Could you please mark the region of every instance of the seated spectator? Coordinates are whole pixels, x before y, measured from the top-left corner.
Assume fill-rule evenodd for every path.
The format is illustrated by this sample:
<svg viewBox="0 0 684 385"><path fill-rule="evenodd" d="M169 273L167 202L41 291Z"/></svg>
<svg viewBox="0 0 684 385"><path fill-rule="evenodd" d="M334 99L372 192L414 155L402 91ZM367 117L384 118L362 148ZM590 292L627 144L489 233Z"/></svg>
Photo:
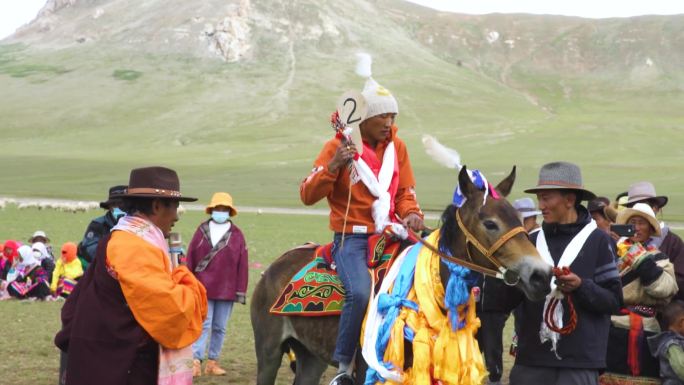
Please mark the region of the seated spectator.
<svg viewBox="0 0 684 385"><path fill-rule="evenodd" d="M676 385L684 383L684 302L676 300L666 306L663 315L667 326L667 330L659 334L648 339L650 350L653 355L659 359L660 371L660 375L664 385Z"/></svg>
<svg viewBox="0 0 684 385"><path fill-rule="evenodd" d="M48 278L45 270L41 267L39 262L35 259L32 249L28 246L24 245L19 248L19 253L18 262L15 268L15 273L10 273L11 278L8 277L8 292L10 296L20 299L32 298L43 299L49 294Z"/></svg>
<svg viewBox="0 0 684 385"><path fill-rule="evenodd" d="M83 268L81 262L77 257L77 244L70 242L66 242L61 249L61 257L57 262L53 274L50 288L53 295L67 298L75 286L78 280L83 274Z"/></svg>
<svg viewBox="0 0 684 385"><path fill-rule="evenodd" d="M672 232L667 224L659 222L660 231L660 235L654 236L649 240L648 244L657 248L667 255L674 266L677 279L677 283L680 289L676 297L677 299L684 300L684 241L676 234ZM649 182L639 182L630 186L628 195L629 197L625 205L631 207L639 203L645 203L650 206L656 216L668 202L668 197L657 194L654 186Z"/></svg>
<svg viewBox="0 0 684 385"><path fill-rule="evenodd" d="M55 268L55 263L53 259L52 255L48 250L47 246L42 242L34 242L31 246L36 260L40 262L41 266L45 269L48 274L50 280L53 272Z"/></svg>
<svg viewBox="0 0 684 385"><path fill-rule="evenodd" d="M6 283L7 275L11 267L11 263L7 257L5 257L4 250L4 243L0 243L0 300L8 296L6 292Z"/></svg>
<svg viewBox="0 0 684 385"><path fill-rule="evenodd" d="M36 230L33 234L28 240L28 244L32 245L36 243L41 243L45 245L47 252L52 260L54 260L54 255L52 250L52 246L50 244L50 240L45 232L41 230Z"/></svg>
<svg viewBox="0 0 684 385"><path fill-rule="evenodd" d="M4 244L4 249L3 253L5 257L9 260L10 264L10 265L14 264L14 259L18 257L18 250L21 245L22 245L20 242L12 240L7 240Z"/></svg>
<svg viewBox="0 0 684 385"><path fill-rule="evenodd" d="M646 338L661 332L656 316L678 291L673 265L663 253L653 246L647 246L651 236L660 236L660 227L654 213L648 205L641 203L621 211L617 217L617 224L631 224L635 226L635 235L630 238L621 238L617 244L618 259L617 264L623 287L623 297L625 306L618 315L612 316L607 355L607 371L601 378L601 384L659 384L659 365L657 360L649 354L649 347Z"/></svg>

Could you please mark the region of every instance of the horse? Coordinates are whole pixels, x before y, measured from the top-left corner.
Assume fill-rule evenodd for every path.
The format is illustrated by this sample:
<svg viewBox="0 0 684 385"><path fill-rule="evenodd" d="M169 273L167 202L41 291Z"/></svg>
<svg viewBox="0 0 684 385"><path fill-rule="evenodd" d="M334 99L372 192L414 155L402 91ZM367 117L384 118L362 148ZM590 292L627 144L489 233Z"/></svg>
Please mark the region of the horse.
<svg viewBox="0 0 684 385"><path fill-rule="evenodd" d="M510 193L516 177L515 169L496 186L496 190L504 199L485 199L485 193L476 187L462 166L458 179L461 191L467 200L460 208L450 204L442 214L440 232L440 249L449 251L451 255L470 262L471 266L479 266L489 271L495 271L502 266L515 276L515 280L509 284L519 289L531 300L537 301L543 299L550 291L551 267L544 263L521 226L517 212L505 198ZM273 385L284 353L292 349L296 356L295 385L316 385L329 365L335 365L332 361L340 316L307 317L274 315L269 313L270 308L292 276L313 258L313 249L298 248L288 251L273 262L263 274L253 293L250 312L257 358L257 385ZM356 384L363 383L364 362L358 350L356 364ZM442 261L440 268L440 277L445 286L449 276L449 270ZM488 247L492 255L486 255Z"/></svg>

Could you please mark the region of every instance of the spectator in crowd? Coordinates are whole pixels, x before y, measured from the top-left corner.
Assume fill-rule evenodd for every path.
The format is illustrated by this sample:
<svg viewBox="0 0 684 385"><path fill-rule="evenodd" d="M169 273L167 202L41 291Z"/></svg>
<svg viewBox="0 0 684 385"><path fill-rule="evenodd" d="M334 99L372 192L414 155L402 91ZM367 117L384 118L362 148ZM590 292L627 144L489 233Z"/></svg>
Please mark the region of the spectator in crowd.
<svg viewBox="0 0 684 385"><path fill-rule="evenodd" d="M127 192L127 186L123 185L118 185L110 187L108 199L99 203L100 207L106 210L105 214L92 220L86 230L83 239L78 246L78 255L81 260L84 271L94 259L99 242L105 235L109 234L112 229L118 222L118 220L127 214L122 209L122 196Z"/></svg>
<svg viewBox="0 0 684 385"><path fill-rule="evenodd" d="M638 384L659 383L659 361L649 353L649 348L646 338L661 332L656 316L678 291L673 265L665 255L653 246L646 246L650 237L660 235L660 226L652 210L647 204L637 203L631 208L626 208L618 214L616 222L620 224L631 224L635 226L634 236L630 238L621 238L617 244L618 259L617 264L623 287L624 307L619 314L611 316L611 326L606 360L608 369L601 377L601 384Z"/></svg>
<svg viewBox="0 0 684 385"><path fill-rule="evenodd" d="M201 362L204 358L208 339L209 343L208 359L205 369L206 375L225 375L226 371L219 366L218 362L224 341L227 323L231 315L234 302L246 303L246 292L248 280L248 255L245 240L241 230L231 221L237 214L231 195L224 192L216 192L205 210L211 217L199 225L188 247L187 261L188 267L207 290L208 306L207 317L203 324L202 336L193 344L193 376L201 376Z"/></svg>
<svg viewBox="0 0 684 385"><path fill-rule="evenodd" d="M55 263L52 256L48 250L47 246L41 242L34 242L31 246L34 256L40 263L43 268L48 274L50 282L51 282L52 274L55 268Z"/></svg>
<svg viewBox="0 0 684 385"><path fill-rule="evenodd" d="M201 326L206 313L206 290L185 266L174 267L166 239L178 218L179 201L193 201L197 199L182 196L178 176L174 170L161 167L148 167L131 170L128 191L120 196L129 215L122 218L109 234L102 239L92 264L66 301L62 309L62 328L54 340L61 351L68 353L65 376L68 385L169 384L192 382L192 352L190 346L201 334Z"/></svg>
<svg viewBox="0 0 684 385"><path fill-rule="evenodd" d="M648 341L651 353L659 360L660 376L663 380L662 385L680 385L684 384L684 302L675 300L666 306L663 313L663 317L666 323L667 330L655 336L649 337Z"/></svg>
<svg viewBox="0 0 684 385"><path fill-rule="evenodd" d="M56 267L53 273L50 289L53 295L60 297L67 298L71 293L77 282L83 274L83 270L81 262L77 257L77 245L72 242L66 242L61 249L61 257L57 262Z"/></svg>
<svg viewBox="0 0 684 385"><path fill-rule="evenodd" d="M510 385L546 384L551 385L594 385L598 383L599 370L605 367L606 353L611 314L620 308L622 301L622 293L614 255L610 247L610 237L604 232L600 231L581 202L593 199L595 195L583 187L581 172L578 166L565 162L553 162L543 166L540 171L537 186L524 192L536 194L543 217L542 230L530 236L543 259L550 265L570 268L567 274L559 273L551 283L552 291L545 302L531 302L521 293L511 290L510 310L520 304L519 317L518 347L515 363L510 374ZM544 321L543 314L550 310L550 298L560 298L561 303L554 307L554 319L561 318L574 330L568 334L561 335L555 331L559 324L552 325ZM569 322L568 306L569 296L573 303L576 323Z"/></svg>
<svg viewBox="0 0 684 385"><path fill-rule="evenodd" d="M6 291L6 285L7 275L11 267L11 263L9 259L5 256L4 251L4 243L0 243L0 300L7 298L9 296Z"/></svg>
<svg viewBox="0 0 684 385"><path fill-rule="evenodd" d="M660 250L663 254L667 255L674 266L679 290L676 298L684 301L684 243L678 235L671 231L668 225L664 222L660 222L660 234L656 236L652 236L646 243ZM638 203L644 203L648 204L656 215L661 212L668 202L668 197L657 194L655 188L651 182L636 182L630 186L628 194L628 199L625 206L630 207Z"/></svg>
<svg viewBox="0 0 684 385"><path fill-rule="evenodd" d="M596 223L598 228L612 236L610 228L610 225L614 223L617 217L617 210L610 206L610 200L605 197L599 197L592 200L588 203L587 209Z"/></svg>
<svg viewBox="0 0 684 385"><path fill-rule="evenodd" d="M19 256L18 251L19 247L23 245L19 242L14 240L8 240L4 242L4 250L3 254L9 261L12 266L15 260Z"/></svg>
<svg viewBox="0 0 684 385"><path fill-rule="evenodd" d="M541 214L541 211L539 211L531 198L526 197L524 198L518 199L513 202L513 206L518 212L521 218L523 226L529 235L535 233L541 229L540 225L537 222L537 216Z"/></svg>
<svg viewBox="0 0 684 385"><path fill-rule="evenodd" d="M49 294L48 277L46 272L35 258L34 254L30 246L22 245L19 249L18 263L16 265L15 272L12 277L8 277L8 286L7 290L10 296L20 299L34 298L43 300Z"/></svg>
<svg viewBox="0 0 684 385"><path fill-rule="evenodd" d="M36 230L33 234L28 240L28 244L32 245L36 243L41 243L45 245L46 251L49 257L54 261L54 255L52 251L52 247L50 244L50 240L45 232L41 230Z"/></svg>

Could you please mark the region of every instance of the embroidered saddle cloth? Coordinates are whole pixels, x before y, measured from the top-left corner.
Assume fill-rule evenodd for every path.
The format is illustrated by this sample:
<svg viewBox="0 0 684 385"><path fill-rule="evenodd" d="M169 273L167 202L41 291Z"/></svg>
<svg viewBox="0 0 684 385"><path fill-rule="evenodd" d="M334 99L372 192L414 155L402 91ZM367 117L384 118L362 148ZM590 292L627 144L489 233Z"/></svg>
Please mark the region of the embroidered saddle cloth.
<svg viewBox="0 0 684 385"><path fill-rule="evenodd" d="M315 248L311 261L298 271L285 286L270 310L271 314L293 316L328 316L341 314L345 291L334 267L332 256L332 243ZM373 234L369 239L369 245L368 266L373 278L374 291L378 289L393 259L399 254L401 242L395 241L384 234Z"/></svg>

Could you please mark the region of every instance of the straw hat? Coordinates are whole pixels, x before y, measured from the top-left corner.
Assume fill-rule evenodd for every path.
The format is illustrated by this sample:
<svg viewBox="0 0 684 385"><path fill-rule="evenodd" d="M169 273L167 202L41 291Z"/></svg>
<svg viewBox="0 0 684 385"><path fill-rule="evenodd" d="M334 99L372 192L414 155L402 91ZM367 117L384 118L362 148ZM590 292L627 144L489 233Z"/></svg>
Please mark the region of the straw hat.
<svg viewBox="0 0 684 385"><path fill-rule="evenodd" d="M234 207L233 200L230 194L223 192L218 192L213 194L211 201L205 209L206 214L210 214L215 207L220 206L225 206L230 208L230 216L233 217L237 216L238 212Z"/></svg>
<svg viewBox="0 0 684 385"><path fill-rule="evenodd" d="M580 169L577 165L567 162L552 162L545 165L540 169L538 183L536 187L525 190L526 193L537 193L546 190L572 190L578 192L578 201L595 199L596 195L590 191L584 188Z"/></svg>
<svg viewBox="0 0 684 385"><path fill-rule="evenodd" d="M641 217L647 220L654 230L654 236L661 236L660 225L652 209L648 204L644 203L636 203L632 208L626 208L619 212L616 221L617 224L627 224L630 218L637 216Z"/></svg>

